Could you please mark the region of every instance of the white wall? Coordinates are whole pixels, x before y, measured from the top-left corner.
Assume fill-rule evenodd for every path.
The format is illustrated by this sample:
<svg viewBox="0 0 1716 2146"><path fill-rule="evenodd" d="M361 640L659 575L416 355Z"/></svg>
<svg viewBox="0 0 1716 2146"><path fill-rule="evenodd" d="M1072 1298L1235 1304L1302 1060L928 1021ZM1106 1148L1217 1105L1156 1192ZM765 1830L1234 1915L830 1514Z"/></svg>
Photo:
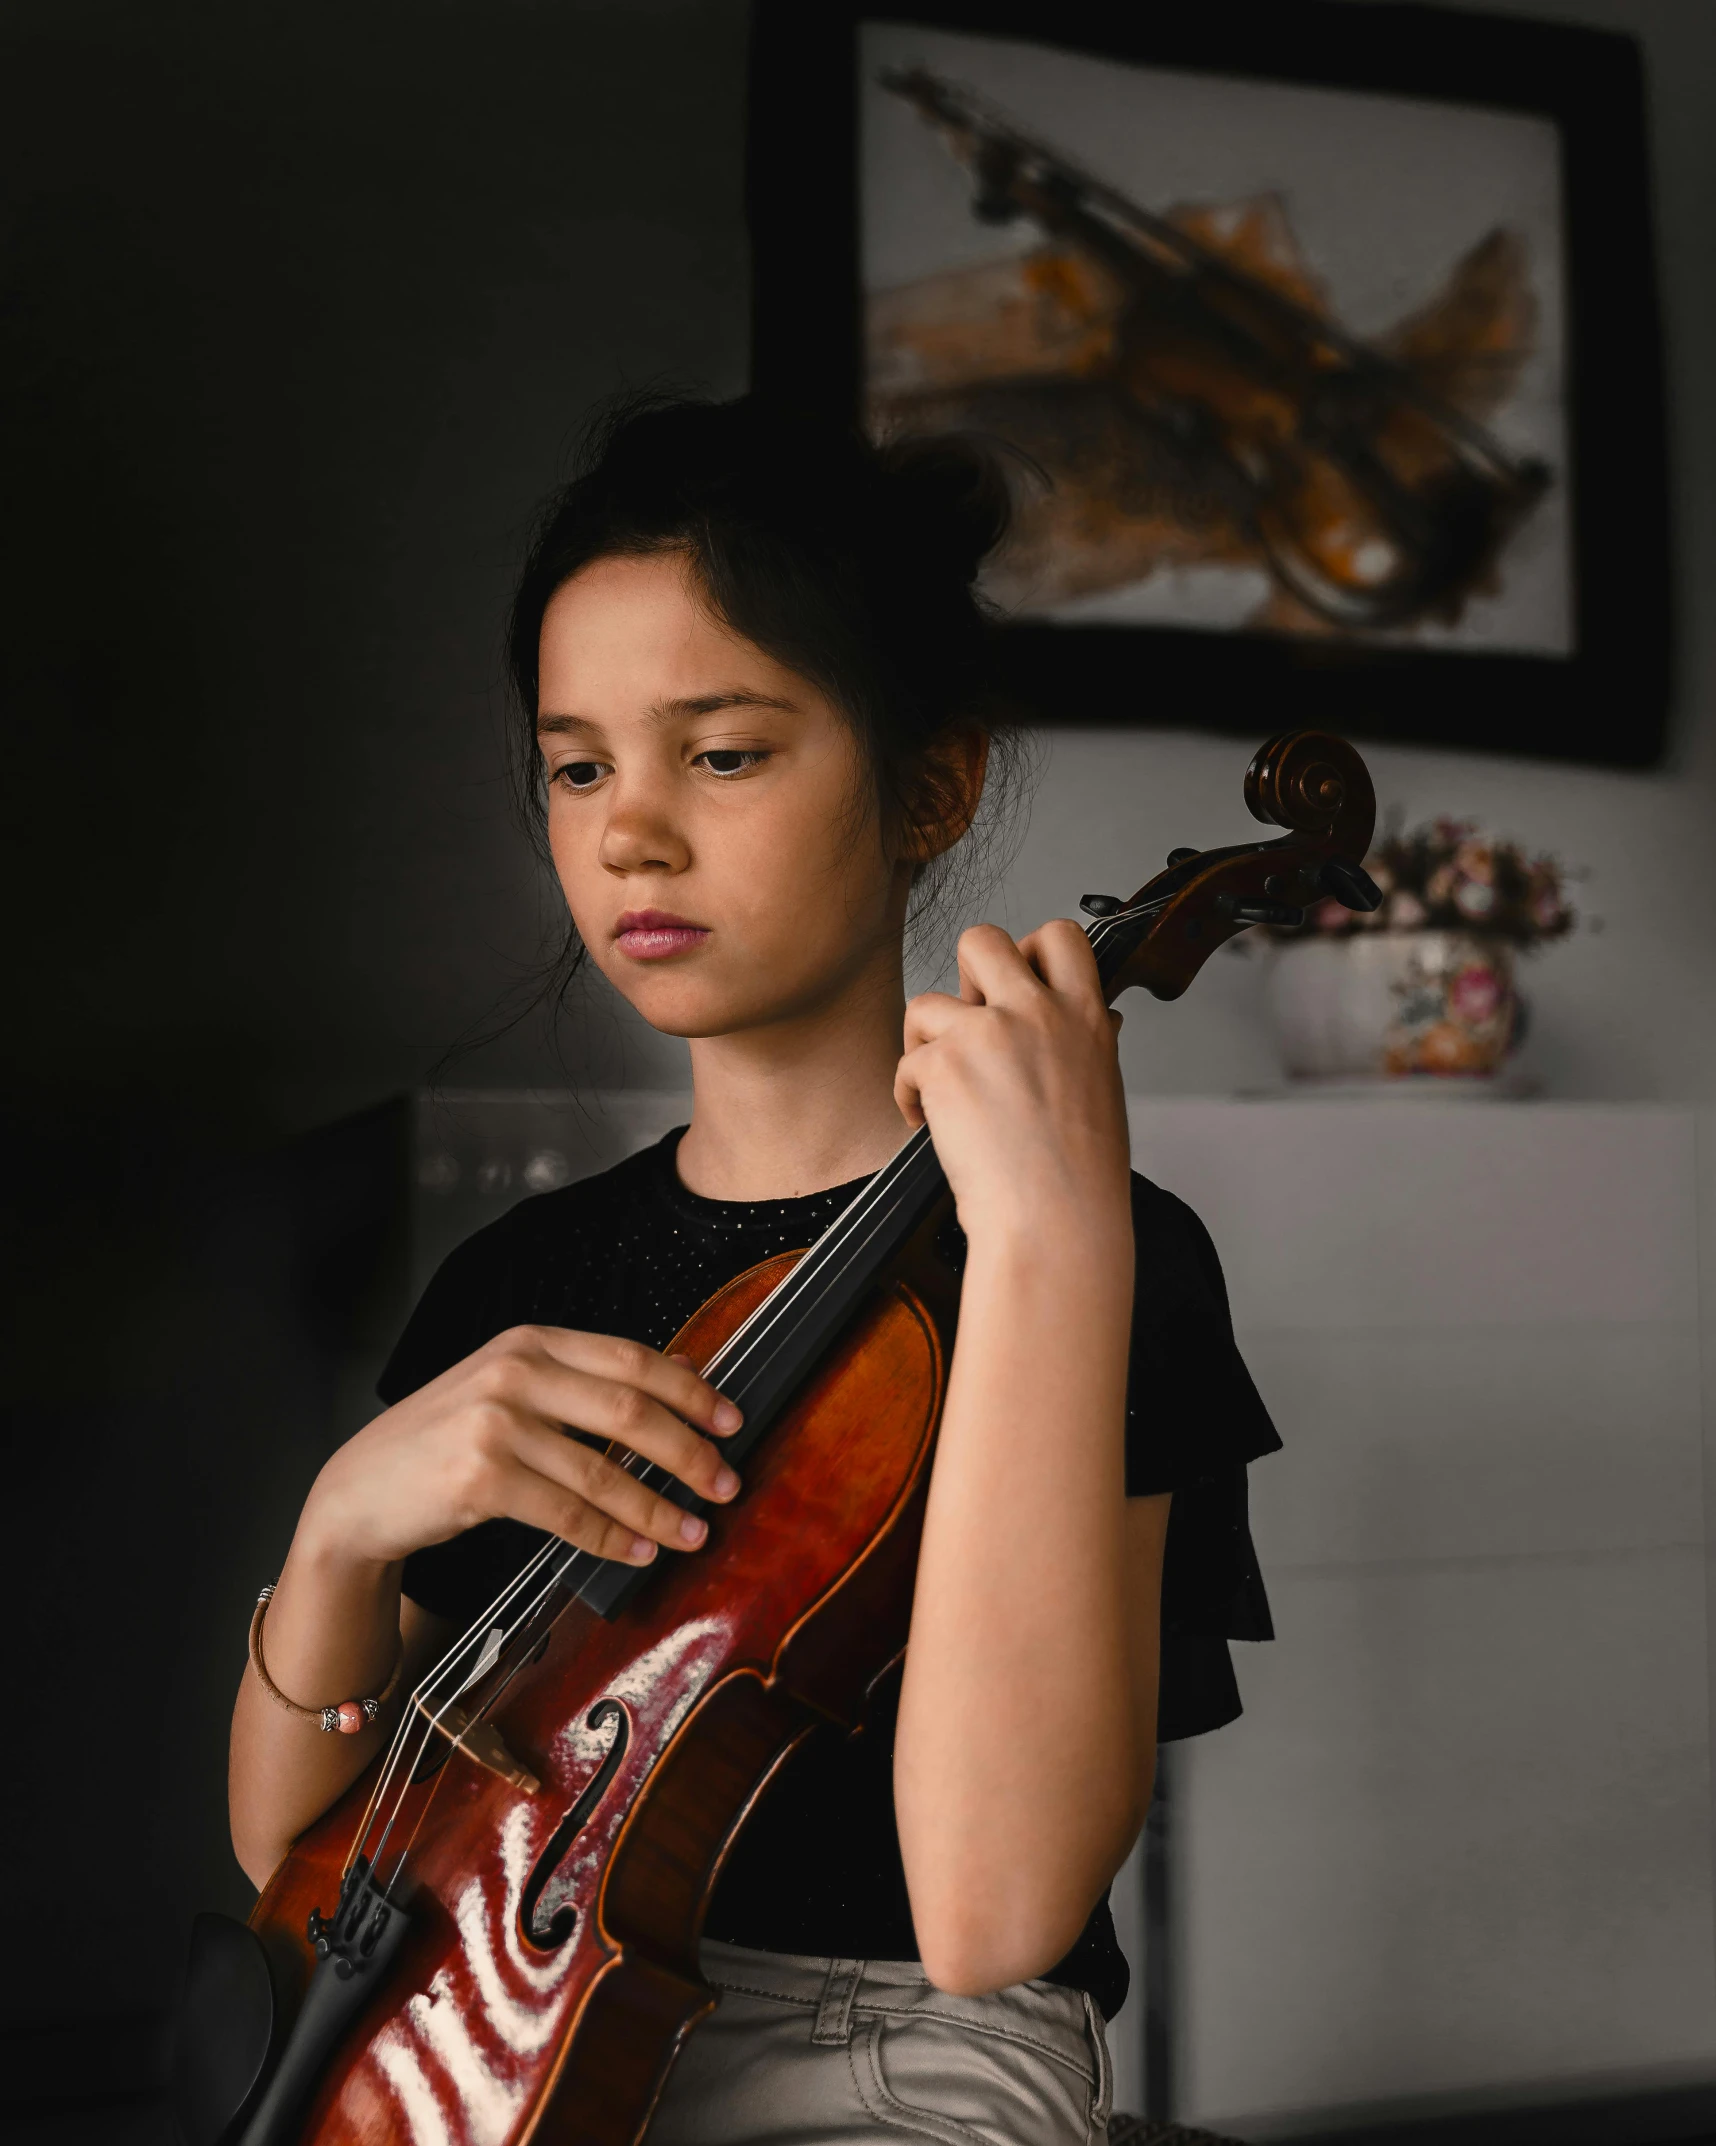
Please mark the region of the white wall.
<svg viewBox="0 0 1716 2146"><path fill-rule="evenodd" d="M1275 1646L1236 1649L1247 1714L1229 1730L1185 1748L1176 1778L1182 2114L1249 2139L1318 2129L1336 2113L1561 2099L1716 2078L1700 1358L1698 1112L1660 1105L1157 1102L1133 1106L1134 1149L1148 1173L1192 1200L1223 1247L1239 1339L1287 1445L1252 1470L1253 1518L1280 1635Z"/></svg>

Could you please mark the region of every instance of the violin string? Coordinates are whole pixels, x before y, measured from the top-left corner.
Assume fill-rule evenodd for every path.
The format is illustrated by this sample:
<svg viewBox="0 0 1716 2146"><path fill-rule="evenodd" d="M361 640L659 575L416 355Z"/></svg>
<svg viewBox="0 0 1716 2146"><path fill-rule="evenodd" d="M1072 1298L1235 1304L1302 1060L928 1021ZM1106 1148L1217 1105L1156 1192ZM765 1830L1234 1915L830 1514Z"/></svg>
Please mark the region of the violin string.
<svg viewBox="0 0 1716 2146"><path fill-rule="evenodd" d="M780 1282L730 1335L702 1370L711 1383L732 1375L791 1317L801 1299L821 1280L839 1280L857 1262L876 1230L863 1224L887 1220L874 1214L928 1141L927 1128L921 1126L870 1180ZM355 1839L346 1867L361 1852L414 1725L421 1723L421 1741L378 1844L371 1868L380 1861L420 1758L463 1686L448 1693L432 1715L427 1710L442 1683L481 1634L492 1632L516 1597L566 1545L556 1538L544 1544L448 1650L413 1691ZM557 1586L565 1585L580 1564L608 1562L575 1547L517 1616L497 1649L490 1670L501 1663ZM1126 909L1096 921L1085 934L1095 952L1121 926L1149 913L1158 903ZM651 1488L671 1477L671 1472L632 1453L623 1465ZM515 1662L477 1709L472 1719L484 1718L526 1664ZM577 1589L550 1622L543 1636L550 1634L583 1590ZM421 1813L389 1885L395 1881L423 1822ZM864 1240L846 1249L862 1229Z"/></svg>
<svg viewBox="0 0 1716 2146"><path fill-rule="evenodd" d="M432 1702L443 1679L450 1674L481 1635L489 1631L536 1569L551 1557L553 1545L546 1543L430 1668L408 1696L385 1761L347 1858L346 1872L363 1849L375 1817L415 1723L428 1721L427 1733L434 1733L433 1723L439 1716L426 1716L425 1709ZM457 1693L452 1693L444 1703L451 1704ZM415 1757L407 1773L415 1771Z"/></svg>
<svg viewBox="0 0 1716 2146"><path fill-rule="evenodd" d="M452 1748L446 1753L387 1880L379 1882L383 1897L390 1897L435 1801L452 1754L471 1727L485 1718L500 1695L497 1689L473 1709L465 1726L454 1736L440 1726L459 1694L455 1691L432 1720L425 1723L418 1755L412 1762L412 1776L436 1735L443 1735ZM397 1795L370 1864L378 1872L392 1834L404 1807L411 1780L408 1776ZM496 1658L500 1661L520 1632L528 1632L532 1618L552 1593L557 1577L551 1576L516 1623ZM534 1649L524 1650L502 1683L503 1690L531 1659ZM557 1626L563 1610L550 1620L543 1637ZM574 1550L572 1560L589 1554Z"/></svg>
<svg viewBox="0 0 1716 2146"><path fill-rule="evenodd" d="M528 1632L535 1617L572 1569L585 1562L599 1562L592 1553L555 1538L544 1544L514 1582L514 1588L552 1562L557 1553L565 1552L564 1561L545 1581L514 1620L484 1674L489 1676L515 1650L520 1633ZM379 1865L421 1759L439 1733L455 1746L459 1740L440 1726L465 1687L457 1686L433 1715L418 1710L421 1732L418 1748L396 1797L371 1861L372 1869ZM500 1683L472 1710L467 1728L483 1720L538 1649L533 1647L510 1665ZM395 1883L426 1816L430 1797L418 1817L394 1871L382 1888L385 1896ZM545 1641L571 1606L570 1598L547 1624L539 1637ZM493 1627L493 1611L472 1628L473 1633L485 1623ZM370 1826L366 1815L365 1836Z"/></svg>
<svg viewBox="0 0 1716 2146"><path fill-rule="evenodd" d="M508 1666L504 1675L472 1710L467 1726L447 1741L455 1747L472 1726L486 1719L518 1676L535 1660L577 1598L570 1595L543 1627L535 1644L519 1650L517 1659ZM568 1551L564 1562L539 1590L497 1656L496 1666L504 1660L519 1632L528 1633L533 1619L569 1571L583 1562L600 1562L593 1553L557 1542L544 1547L550 1558L555 1548ZM394 1868L380 1889L387 1898L403 1872L433 1804L445 1766L444 1762L398 1854ZM404 1806L403 1789L376 1849L374 1864L379 1866L393 1828Z"/></svg>

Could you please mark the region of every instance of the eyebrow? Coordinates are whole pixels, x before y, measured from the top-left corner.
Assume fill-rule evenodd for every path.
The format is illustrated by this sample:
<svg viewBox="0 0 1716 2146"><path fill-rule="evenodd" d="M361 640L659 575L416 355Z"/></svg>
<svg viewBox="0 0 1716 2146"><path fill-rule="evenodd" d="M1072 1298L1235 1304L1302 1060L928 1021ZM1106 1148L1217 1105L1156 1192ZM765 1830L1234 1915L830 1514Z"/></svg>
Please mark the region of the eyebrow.
<svg viewBox="0 0 1716 2146"><path fill-rule="evenodd" d="M799 713L793 702L774 696L737 689L725 692L656 701L648 711L649 720L660 725L729 709L754 708ZM569 714L541 714L537 719L538 736L584 731L599 727L593 719Z"/></svg>

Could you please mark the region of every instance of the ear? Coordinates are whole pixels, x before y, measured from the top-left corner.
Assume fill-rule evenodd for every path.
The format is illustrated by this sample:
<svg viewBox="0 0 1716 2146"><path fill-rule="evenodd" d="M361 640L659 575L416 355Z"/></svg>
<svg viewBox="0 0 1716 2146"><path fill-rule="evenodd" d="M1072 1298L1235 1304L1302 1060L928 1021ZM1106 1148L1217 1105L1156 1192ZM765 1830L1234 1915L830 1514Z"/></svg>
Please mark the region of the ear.
<svg viewBox="0 0 1716 2146"><path fill-rule="evenodd" d="M989 732L974 723L950 729L926 751L915 799L902 844L903 856L915 865L925 865L949 850L970 830L981 800L990 748Z"/></svg>

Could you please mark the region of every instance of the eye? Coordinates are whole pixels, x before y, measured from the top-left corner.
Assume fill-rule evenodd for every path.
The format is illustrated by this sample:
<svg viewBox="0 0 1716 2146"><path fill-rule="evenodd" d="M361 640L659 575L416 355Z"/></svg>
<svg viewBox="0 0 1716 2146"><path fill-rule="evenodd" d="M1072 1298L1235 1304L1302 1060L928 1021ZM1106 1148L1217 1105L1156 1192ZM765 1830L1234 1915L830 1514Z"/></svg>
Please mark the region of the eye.
<svg viewBox="0 0 1716 2146"><path fill-rule="evenodd" d="M701 765L711 774L719 778L728 779L741 775L762 764L770 755L764 750L711 749L696 756L695 765Z"/></svg>
<svg viewBox="0 0 1716 2146"><path fill-rule="evenodd" d="M582 791L594 787L610 770L608 763L591 760L579 760L563 764L552 773L551 780L572 791Z"/></svg>

